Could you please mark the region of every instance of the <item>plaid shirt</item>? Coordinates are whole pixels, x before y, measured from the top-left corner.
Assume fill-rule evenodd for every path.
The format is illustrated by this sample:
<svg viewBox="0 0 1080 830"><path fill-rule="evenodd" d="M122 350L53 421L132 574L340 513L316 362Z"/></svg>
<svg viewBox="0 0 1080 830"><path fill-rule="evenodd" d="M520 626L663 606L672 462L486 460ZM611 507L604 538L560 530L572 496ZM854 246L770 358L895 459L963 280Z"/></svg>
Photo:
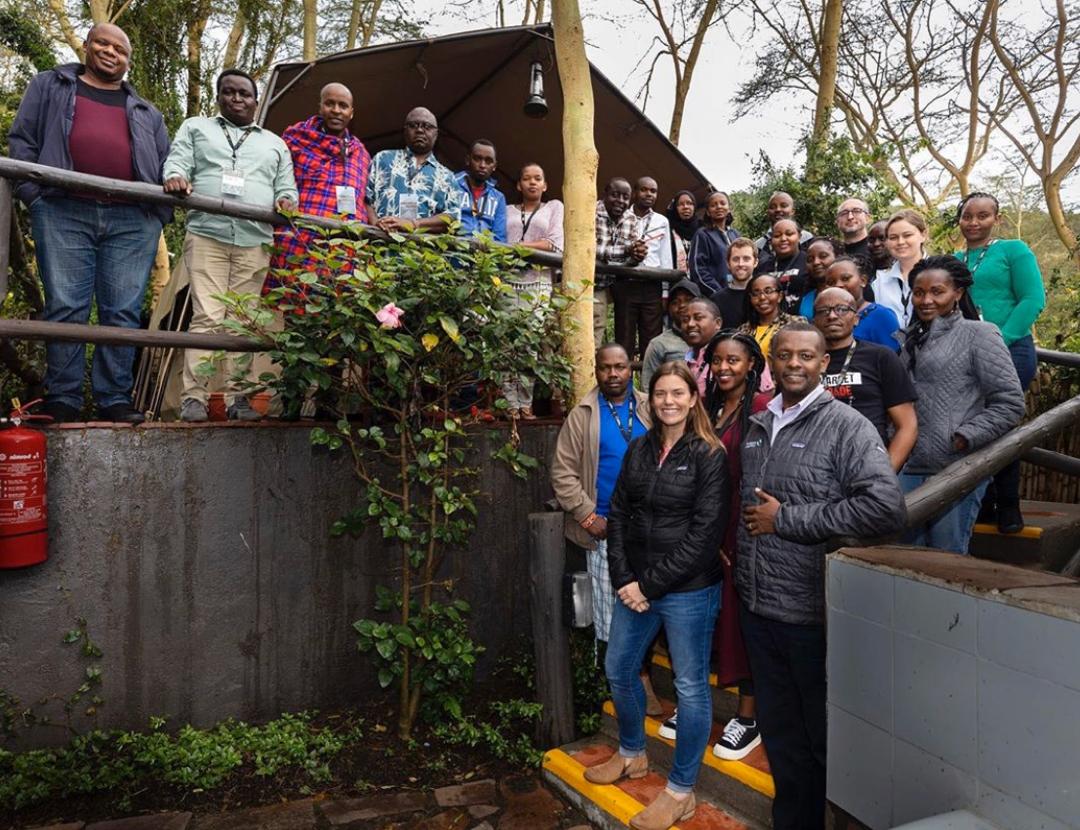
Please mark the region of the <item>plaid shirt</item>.
<svg viewBox="0 0 1080 830"><path fill-rule="evenodd" d="M598 261L614 264L636 264L629 256L629 249L638 236L638 223L637 218L631 209L627 209L618 220L614 220L609 214L603 200L598 200L596 211L596 237L597 243L596 256ZM608 287L615 281L613 276L598 273L595 282L595 289L600 290Z"/></svg>
<svg viewBox="0 0 1080 830"><path fill-rule="evenodd" d="M299 196L298 208L301 213L318 216L339 217L352 221L367 222L367 213L364 202L372 157L362 143L347 131L341 139L324 132L322 118L314 116L285 129L282 136L291 154ZM275 252L264 291L275 287L281 283L272 273L277 269L302 267L313 263L307 254L310 245L321 236L308 228L277 228L275 235ZM354 212L338 213L337 186L354 187L356 205ZM324 266L316 270L322 277L329 277L329 272Z"/></svg>

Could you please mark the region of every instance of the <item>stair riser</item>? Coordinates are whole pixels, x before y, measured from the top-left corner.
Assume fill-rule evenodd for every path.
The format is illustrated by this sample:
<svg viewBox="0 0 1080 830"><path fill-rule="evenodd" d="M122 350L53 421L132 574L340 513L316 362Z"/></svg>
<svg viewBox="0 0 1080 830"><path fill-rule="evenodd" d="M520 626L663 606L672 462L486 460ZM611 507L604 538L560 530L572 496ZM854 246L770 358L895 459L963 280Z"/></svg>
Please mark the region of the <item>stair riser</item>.
<svg viewBox="0 0 1080 830"><path fill-rule="evenodd" d="M713 703L713 720L719 723L725 723L735 716L739 696L723 688L710 686ZM650 671L650 676L655 690L659 697L669 700L677 700L674 690L672 673L667 667L657 664L653 664Z"/></svg>

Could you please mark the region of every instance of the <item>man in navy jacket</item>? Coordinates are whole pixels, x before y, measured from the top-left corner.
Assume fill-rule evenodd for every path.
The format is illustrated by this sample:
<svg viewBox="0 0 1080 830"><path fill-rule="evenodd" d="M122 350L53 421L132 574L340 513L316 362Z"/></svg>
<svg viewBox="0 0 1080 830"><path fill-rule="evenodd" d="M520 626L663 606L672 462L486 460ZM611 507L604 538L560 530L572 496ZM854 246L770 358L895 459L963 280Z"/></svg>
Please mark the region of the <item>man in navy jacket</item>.
<svg viewBox="0 0 1080 830"><path fill-rule="evenodd" d="M85 40L85 64L66 64L34 76L29 85L8 135L11 158L116 179L160 184L162 166L170 145L162 114L124 82L132 48L126 34L117 25L99 24L91 28ZM101 325L137 328L146 287L163 224L171 219L172 208L131 203L22 181L15 194L29 207L38 266L45 292L45 321L87 323L95 297ZM133 347L99 346L95 349L92 372L93 396L101 419L131 423L141 422L144 416L131 406ZM80 415L85 357L84 344L51 342L47 345L46 398L45 411L57 422L77 420Z"/></svg>

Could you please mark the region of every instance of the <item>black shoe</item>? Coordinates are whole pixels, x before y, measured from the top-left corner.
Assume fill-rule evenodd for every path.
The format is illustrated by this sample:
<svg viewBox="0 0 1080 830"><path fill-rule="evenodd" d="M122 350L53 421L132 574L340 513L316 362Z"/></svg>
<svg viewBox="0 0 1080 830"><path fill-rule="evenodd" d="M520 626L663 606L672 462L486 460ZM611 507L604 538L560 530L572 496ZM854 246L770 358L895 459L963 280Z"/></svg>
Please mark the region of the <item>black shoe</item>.
<svg viewBox="0 0 1080 830"><path fill-rule="evenodd" d="M99 407L98 414L100 419L117 423L138 424L145 422L145 415L129 404L122 403L104 407Z"/></svg>
<svg viewBox="0 0 1080 830"><path fill-rule="evenodd" d="M976 520L976 524L995 524L998 520L998 508L995 502L990 499L984 499L981 504L980 510Z"/></svg>
<svg viewBox="0 0 1080 830"><path fill-rule="evenodd" d="M53 424L76 422L83 420L80 411L76 408L58 401L48 401L39 409L39 414L50 416Z"/></svg>
<svg viewBox="0 0 1080 830"><path fill-rule="evenodd" d="M1018 533L1024 529L1024 521L1020 509L1018 505L999 506L998 511L997 523L999 532L1003 534L1014 534Z"/></svg>

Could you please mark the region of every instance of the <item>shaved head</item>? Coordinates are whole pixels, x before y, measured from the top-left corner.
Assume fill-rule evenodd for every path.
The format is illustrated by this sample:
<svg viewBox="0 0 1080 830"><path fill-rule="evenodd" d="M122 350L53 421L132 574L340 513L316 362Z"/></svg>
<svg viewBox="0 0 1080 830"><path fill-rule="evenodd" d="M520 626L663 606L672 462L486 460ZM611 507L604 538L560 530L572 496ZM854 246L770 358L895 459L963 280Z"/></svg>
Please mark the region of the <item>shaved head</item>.
<svg viewBox="0 0 1080 830"><path fill-rule="evenodd" d="M353 101L353 96L350 90L343 84L336 82L332 82L325 85L320 91L320 101L324 100L329 94L338 97L346 98L351 105Z"/></svg>
<svg viewBox="0 0 1080 830"><path fill-rule="evenodd" d="M845 303L855 305L855 299L851 293L842 288L834 286L823 290L817 295L817 298L828 303Z"/></svg>
<svg viewBox="0 0 1080 830"><path fill-rule="evenodd" d="M87 33L85 40L88 42L93 39L96 34L119 39L126 43L129 54L131 49L130 39L124 30L112 23L99 23L93 25Z"/></svg>
<svg viewBox="0 0 1080 830"><path fill-rule="evenodd" d="M415 121L420 121L425 120L437 125L437 120L434 114L428 109L424 107L416 107L407 114L406 118L406 122Z"/></svg>

